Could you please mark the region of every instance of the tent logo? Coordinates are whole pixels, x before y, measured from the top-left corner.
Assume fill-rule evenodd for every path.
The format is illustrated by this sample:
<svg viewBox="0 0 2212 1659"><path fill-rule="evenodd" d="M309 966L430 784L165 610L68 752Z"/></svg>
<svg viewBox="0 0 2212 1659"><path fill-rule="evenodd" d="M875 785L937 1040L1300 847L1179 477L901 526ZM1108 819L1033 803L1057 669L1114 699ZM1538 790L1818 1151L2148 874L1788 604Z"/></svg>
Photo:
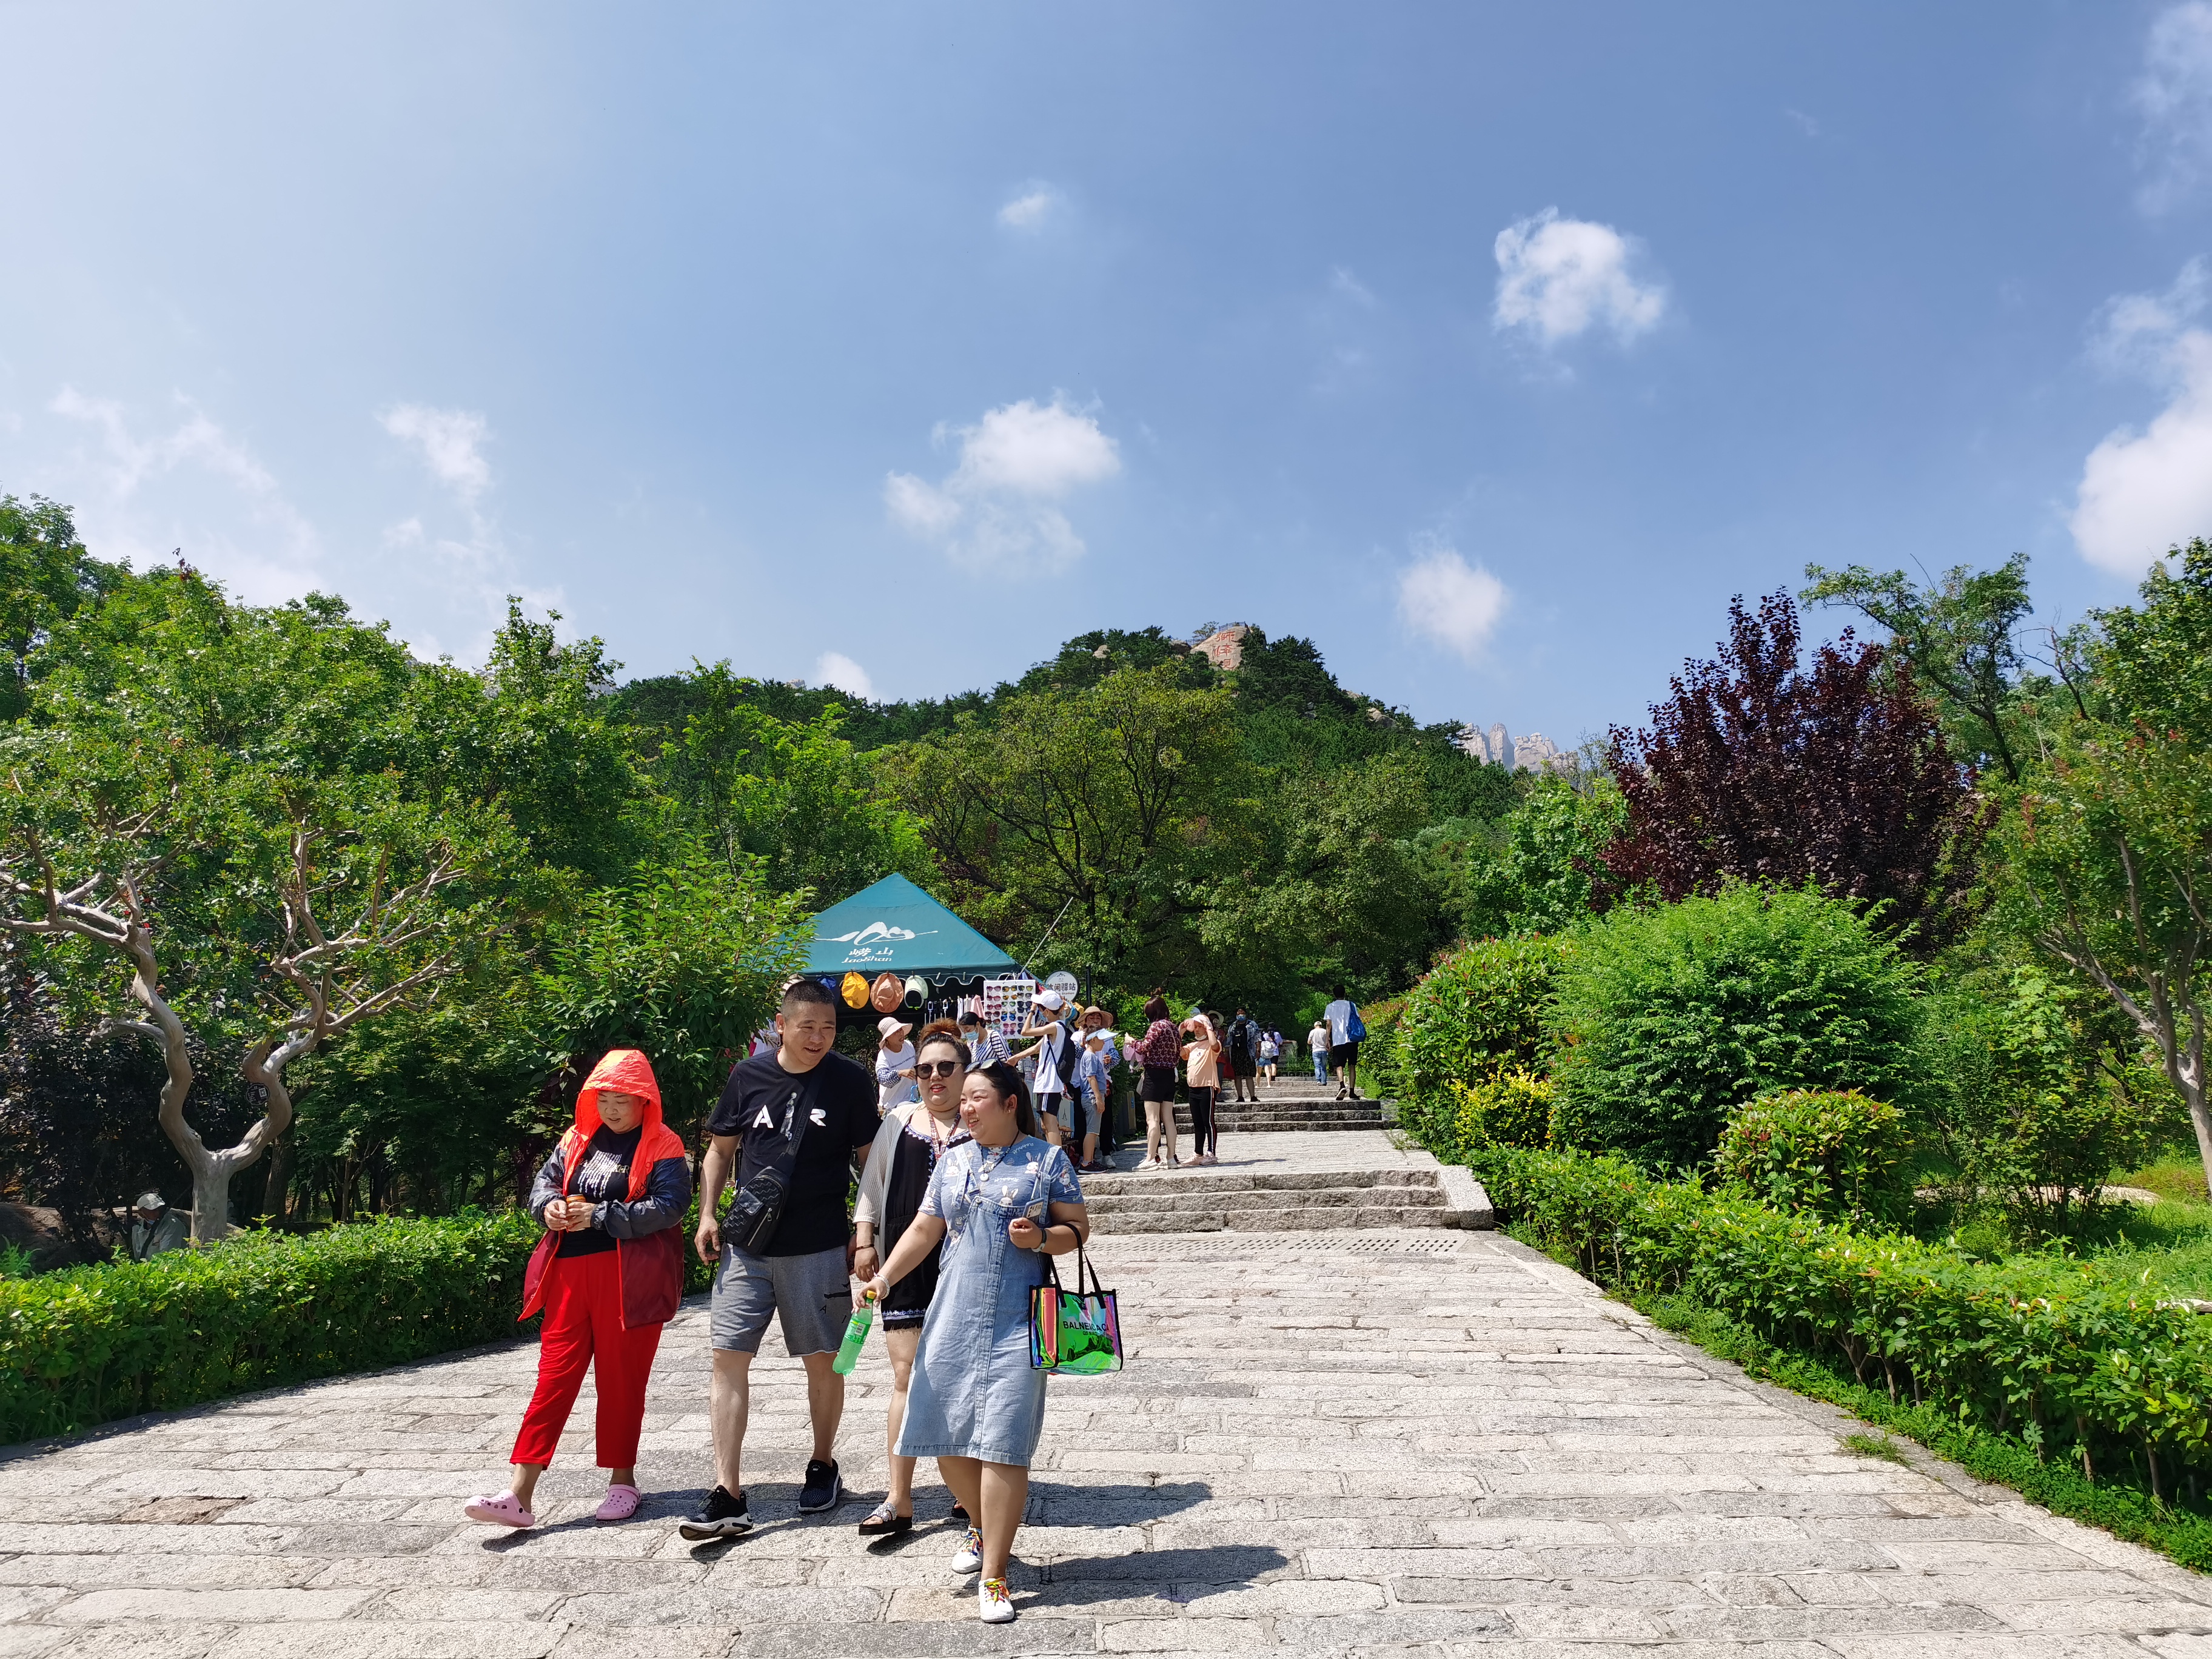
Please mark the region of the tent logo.
<svg viewBox="0 0 2212 1659"><path fill-rule="evenodd" d="M839 942L851 944L858 949L882 940L909 941L921 936L915 931L875 921L857 931L830 937L826 942ZM933 933L939 930L927 930Z"/></svg>

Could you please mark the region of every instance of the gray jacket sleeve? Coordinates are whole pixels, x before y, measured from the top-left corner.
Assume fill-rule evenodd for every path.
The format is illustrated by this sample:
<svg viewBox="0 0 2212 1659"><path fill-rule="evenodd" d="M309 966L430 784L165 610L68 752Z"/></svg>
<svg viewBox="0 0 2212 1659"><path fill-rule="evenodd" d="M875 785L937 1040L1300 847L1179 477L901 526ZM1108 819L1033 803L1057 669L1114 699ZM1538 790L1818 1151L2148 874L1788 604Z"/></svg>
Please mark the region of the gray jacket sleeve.
<svg viewBox="0 0 2212 1659"><path fill-rule="evenodd" d="M535 1221L543 1227L546 1206L562 1196L565 1164L561 1143L556 1143L535 1178L531 1189L526 1207Z"/></svg>
<svg viewBox="0 0 2212 1659"><path fill-rule="evenodd" d="M658 1160L649 1174L646 1193L635 1201L605 1200L594 1206L592 1225L618 1239L641 1237L679 1224L690 1199L691 1185L688 1160L679 1157Z"/></svg>

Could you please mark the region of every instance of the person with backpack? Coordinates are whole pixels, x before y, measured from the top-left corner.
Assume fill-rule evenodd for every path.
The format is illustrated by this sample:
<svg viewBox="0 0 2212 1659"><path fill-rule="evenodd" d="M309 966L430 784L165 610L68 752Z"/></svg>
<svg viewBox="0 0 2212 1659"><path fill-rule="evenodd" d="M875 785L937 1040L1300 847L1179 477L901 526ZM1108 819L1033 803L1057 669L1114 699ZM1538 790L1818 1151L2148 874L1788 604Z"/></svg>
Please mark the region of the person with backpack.
<svg viewBox="0 0 2212 1659"><path fill-rule="evenodd" d="M1023 1039L1037 1038L1031 1048L1015 1054L1014 1062L1034 1060L1033 1103L1049 1145L1080 1148L1084 1134L1081 1103L1073 1081L1079 1045L1068 1036L1068 1024L1061 1017L1067 1004L1059 993L1047 988L1035 998L1032 1023L1019 1032Z"/></svg>
<svg viewBox="0 0 2212 1659"><path fill-rule="evenodd" d="M1278 1068L1281 1053L1282 1041L1279 1032L1271 1026L1262 1032L1260 1042L1259 1055L1261 1074L1271 1085L1278 1081Z"/></svg>
<svg viewBox="0 0 2212 1659"><path fill-rule="evenodd" d="M1332 999L1322 1012L1329 1031L1329 1064L1340 1078L1336 1099L1361 1099L1357 1085L1357 1070L1359 1042L1364 1038L1365 1029L1356 1006L1348 998L1345 988L1340 983L1334 988Z"/></svg>
<svg viewBox="0 0 2212 1659"><path fill-rule="evenodd" d="M1226 1029L1225 1042L1233 1101L1243 1103L1248 1098L1256 1103L1258 1097L1259 1053L1261 1033L1259 1026L1244 1008L1239 1007Z"/></svg>
<svg viewBox="0 0 2212 1659"><path fill-rule="evenodd" d="M659 1091L647 1057L636 1049L615 1049L599 1060L579 1091L573 1122L537 1174L526 1207L545 1232L525 1271L522 1318L543 1310L537 1385L513 1447L511 1482L504 1492L477 1495L463 1510L470 1520L523 1531L538 1526L532 1506L538 1480L550 1464L588 1368L597 1398L596 1453L611 1481L594 1518L605 1522L629 1520L643 1503L635 1470L648 1380L663 1327L680 1305L684 1268L678 1229L691 1194L689 1159L681 1139L662 1121Z"/></svg>

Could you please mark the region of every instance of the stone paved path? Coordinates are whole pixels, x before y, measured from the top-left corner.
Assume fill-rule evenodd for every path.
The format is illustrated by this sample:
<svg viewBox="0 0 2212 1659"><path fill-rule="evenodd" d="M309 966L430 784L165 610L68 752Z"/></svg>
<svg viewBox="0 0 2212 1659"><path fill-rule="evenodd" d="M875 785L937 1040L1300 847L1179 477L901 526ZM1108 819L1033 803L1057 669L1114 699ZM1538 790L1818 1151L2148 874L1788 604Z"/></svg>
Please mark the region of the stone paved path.
<svg viewBox="0 0 2212 1659"><path fill-rule="evenodd" d="M662 1492L637 1522L599 1528L587 1440L546 1480L547 1528L511 1538L459 1522L458 1502L498 1469L532 1377L534 1351L520 1346L209 1408L0 1461L0 1655L657 1659L716 1656L1279 1652L1480 1656L1606 1655L1955 1656L2212 1655L2212 1583L1928 1463L1926 1471L1844 1454L1837 1437L1854 1425L1678 1346L1535 1254L1496 1235L1429 1232L1154 1237L1103 1242L1136 1352L1121 1377L1055 1382L1017 1586L1020 1622L986 1631L944 1571L953 1538L932 1527L889 1553L865 1549L852 1532L865 1500L822 1520L794 1516L805 1440L798 1368L778 1355L760 1362L748 1475L760 1530L729 1547L687 1547L670 1520L704 1479L704 1313L689 1308L668 1332L649 1413L646 1480ZM857 1377L841 1450L862 1492L879 1487L883 1365L874 1347Z"/></svg>

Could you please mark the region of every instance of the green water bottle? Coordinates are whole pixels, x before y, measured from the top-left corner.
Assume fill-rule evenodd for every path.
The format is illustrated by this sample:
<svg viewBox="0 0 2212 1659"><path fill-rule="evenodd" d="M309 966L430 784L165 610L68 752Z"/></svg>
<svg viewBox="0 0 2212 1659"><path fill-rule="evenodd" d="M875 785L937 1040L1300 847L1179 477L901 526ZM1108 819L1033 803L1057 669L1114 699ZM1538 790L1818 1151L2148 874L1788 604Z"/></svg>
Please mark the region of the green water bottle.
<svg viewBox="0 0 2212 1659"><path fill-rule="evenodd" d="M854 1370L872 1322L874 1296L873 1291L864 1291L849 1320L842 1340L833 1361L833 1371L841 1376L848 1375Z"/></svg>

